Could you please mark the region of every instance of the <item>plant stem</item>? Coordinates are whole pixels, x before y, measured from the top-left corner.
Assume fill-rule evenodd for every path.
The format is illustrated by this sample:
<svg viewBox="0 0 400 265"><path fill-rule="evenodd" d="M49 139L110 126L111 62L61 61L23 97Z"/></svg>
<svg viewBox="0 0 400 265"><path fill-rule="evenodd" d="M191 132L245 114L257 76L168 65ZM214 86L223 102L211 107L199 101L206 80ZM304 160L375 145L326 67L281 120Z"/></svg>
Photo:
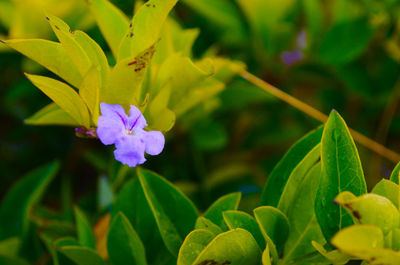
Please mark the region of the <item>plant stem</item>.
<svg viewBox="0 0 400 265"><path fill-rule="evenodd" d="M311 106L303 102L268 83L252 74L248 72L244 69L239 67L232 67L232 70L245 79L249 82L255 85L265 91L303 112L317 120L324 123L328 120L328 116ZM350 132L353 137L355 141L371 150L395 163L400 162L400 154L393 151L373 140L350 128L349 127Z"/></svg>

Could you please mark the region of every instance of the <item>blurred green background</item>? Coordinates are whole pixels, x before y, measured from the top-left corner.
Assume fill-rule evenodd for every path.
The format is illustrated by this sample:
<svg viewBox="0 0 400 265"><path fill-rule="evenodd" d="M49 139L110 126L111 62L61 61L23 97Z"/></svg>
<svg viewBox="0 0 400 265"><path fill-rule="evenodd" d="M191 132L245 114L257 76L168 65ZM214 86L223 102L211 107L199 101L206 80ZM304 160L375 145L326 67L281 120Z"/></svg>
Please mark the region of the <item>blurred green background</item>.
<svg viewBox="0 0 400 265"><path fill-rule="evenodd" d="M327 114L333 109L337 110L351 127L394 150L400 151L400 111L398 107L400 96L400 1L392 0L181 0L171 15L185 28L200 28L200 34L194 45L194 55L213 54L244 62L250 72ZM166 177L187 193L202 210L222 194L238 190L244 193L244 207L255 207L260 191L273 167L291 145L307 132L318 126L318 122L255 87L240 77L235 77L215 100L208 102L214 110L206 115L193 113L197 121L193 123L178 123L166 136L168 141L162 155L149 158L144 166ZM63 182L71 183L74 201L79 201L88 209L96 207L96 194L99 176L107 176L111 179L122 179L135 172L122 166L113 159L113 147L105 146L98 141L76 138L74 128L56 127L36 127L24 125L25 119L51 101L24 77L24 72L50 74L19 54L1 46L0 50L0 162L1 174L0 198L22 175L39 166L55 159L61 161L61 172L52 185L48 199L54 209L60 208L59 193ZM54 39L42 13L35 5L41 1L1 0L0 5L0 38L36 37ZM74 28L83 29L107 51L112 63L112 57L100 32L84 5L77 1L68 1L68 6L53 4L63 1L49 1L49 11L64 18ZM365 173L370 187L383 177L388 177L395 164L358 145ZM127 16L132 16L135 0L112 0ZM40 14L27 17L27 12Z"/></svg>

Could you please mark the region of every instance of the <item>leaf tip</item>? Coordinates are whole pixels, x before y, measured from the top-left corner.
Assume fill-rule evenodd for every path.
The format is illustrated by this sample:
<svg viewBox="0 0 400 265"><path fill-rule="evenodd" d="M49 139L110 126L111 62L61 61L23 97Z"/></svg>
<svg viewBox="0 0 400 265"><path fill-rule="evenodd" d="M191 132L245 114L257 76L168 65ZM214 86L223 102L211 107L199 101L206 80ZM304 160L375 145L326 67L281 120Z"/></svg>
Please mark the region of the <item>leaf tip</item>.
<svg viewBox="0 0 400 265"><path fill-rule="evenodd" d="M338 115L339 115L339 113L336 109L332 109L329 116Z"/></svg>
<svg viewBox="0 0 400 265"><path fill-rule="evenodd" d="M29 74L25 72L24 74L31 82L32 80L32 79L34 75L30 74Z"/></svg>

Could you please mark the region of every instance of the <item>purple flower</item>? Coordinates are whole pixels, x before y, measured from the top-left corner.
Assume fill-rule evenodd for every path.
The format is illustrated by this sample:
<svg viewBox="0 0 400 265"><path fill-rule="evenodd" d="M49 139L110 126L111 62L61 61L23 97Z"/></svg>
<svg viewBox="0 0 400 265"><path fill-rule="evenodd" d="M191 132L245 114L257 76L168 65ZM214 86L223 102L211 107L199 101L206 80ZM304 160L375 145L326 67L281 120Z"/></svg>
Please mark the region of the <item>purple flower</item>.
<svg viewBox="0 0 400 265"><path fill-rule="evenodd" d="M101 142L106 145L115 144L116 149L114 153L116 160L131 167L134 167L139 164L143 164L146 160L144 156L145 152L151 155L157 155L161 153L164 147L165 139L162 133L158 131L146 131L142 129L148 125L144 117L138 108L133 105L130 106L129 117L125 112L122 106L118 105L113 105L102 103L100 105L102 116L99 117L98 122L97 135Z"/></svg>
<svg viewBox="0 0 400 265"><path fill-rule="evenodd" d="M281 58L285 64L289 66L303 59L304 57L304 55L302 51L296 50L292 50L294 51L290 51L284 52L282 53Z"/></svg>
<svg viewBox="0 0 400 265"><path fill-rule="evenodd" d="M297 36L296 40L296 44L295 48L289 51L286 51L281 54L281 60L288 66L289 66L303 59L304 55L303 51L307 48L307 35L306 33L303 29Z"/></svg>

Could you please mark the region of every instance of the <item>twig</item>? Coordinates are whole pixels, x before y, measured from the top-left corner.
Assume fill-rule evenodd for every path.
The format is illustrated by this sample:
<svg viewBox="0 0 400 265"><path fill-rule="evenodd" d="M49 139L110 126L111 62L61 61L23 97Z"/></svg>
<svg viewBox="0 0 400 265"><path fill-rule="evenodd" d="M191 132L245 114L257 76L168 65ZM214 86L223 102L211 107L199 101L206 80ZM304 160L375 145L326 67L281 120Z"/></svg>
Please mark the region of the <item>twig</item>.
<svg viewBox="0 0 400 265"><path fill-rule="evenodd" d="M231 67L235 72L251 83L285 102L310 116L319 121L324 123L328 120L328 116L318 110L307 104L288 94L257 77L243 69L238 67ZM371 150L395 163L400 162L400 154L393 151L373 140L350 128L349 127L350 132L353 137L355 141Z"/></svg>

